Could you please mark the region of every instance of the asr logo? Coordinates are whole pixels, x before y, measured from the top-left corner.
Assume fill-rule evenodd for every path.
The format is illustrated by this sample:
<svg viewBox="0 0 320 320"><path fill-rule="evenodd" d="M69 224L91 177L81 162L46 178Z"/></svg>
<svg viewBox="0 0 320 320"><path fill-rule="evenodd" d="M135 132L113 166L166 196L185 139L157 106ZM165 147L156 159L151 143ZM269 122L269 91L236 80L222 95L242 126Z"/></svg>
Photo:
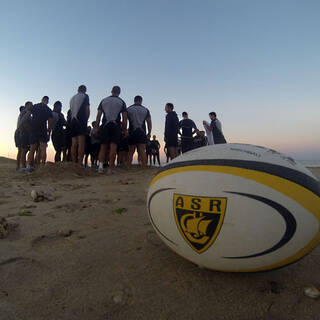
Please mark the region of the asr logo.
<svg viewBox="0 0 320 320"><path fill-rule="evenodd" d="M227 198L202 197L178 194L174 194L174 214L176 223L179 230L184 239L191 247L195 251L200 254L207 250L212 244L218 235L223 222L227 203Z"/></svg>

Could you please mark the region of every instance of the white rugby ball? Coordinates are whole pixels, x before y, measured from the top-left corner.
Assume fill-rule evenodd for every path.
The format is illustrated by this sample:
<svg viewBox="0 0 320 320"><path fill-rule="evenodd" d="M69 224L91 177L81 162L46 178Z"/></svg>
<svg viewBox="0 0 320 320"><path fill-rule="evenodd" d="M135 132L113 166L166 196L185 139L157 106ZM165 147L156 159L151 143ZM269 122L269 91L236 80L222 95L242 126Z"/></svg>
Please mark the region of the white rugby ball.
<svg viewBox="0 0 320 320"><path fill-rule="evenodd" d="M254 272L279 268L300 259L317 245L320 239L320 185L318 180L303 166L291 158L275 151L262 147L243 144L221 144L192 150L175 159L167 165L161 168L150 184L147 201L149 218L154 229L167 246L186 259L202 267L221 271L240 272Z"/></svg>

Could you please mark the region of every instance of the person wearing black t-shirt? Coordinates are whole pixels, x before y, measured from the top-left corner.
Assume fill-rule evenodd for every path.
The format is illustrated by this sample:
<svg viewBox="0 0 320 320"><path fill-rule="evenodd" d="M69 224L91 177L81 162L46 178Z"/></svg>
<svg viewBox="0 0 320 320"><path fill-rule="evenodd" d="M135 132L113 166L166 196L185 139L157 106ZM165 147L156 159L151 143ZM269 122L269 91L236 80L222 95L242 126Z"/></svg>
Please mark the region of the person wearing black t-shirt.
<svg viewBox="0 0 320 320"><path fill-rule="evenodd" d="M69 109L67 113L66 127L64 130L65 141L66 157L65 161L71 162L72 160L72 154L71 150L72 148L72 144L71 125L71 110Z"/></svg>
<svg viewBox="0 0 320 320"><path fill-rule="evenodd" d="M171 160L178 156L178 140L179 124L179 120L177 115L175 111L173 111L174 107L175 106L171 103L167 103L165 106L165 110L167 114L166 116L165 127L164 139L166 143L170 157Z"/></svg>
<svg viewBox="0 0 320 320"><path fill-rule="evenodd" d="M15 132L15 142L18 149L17 160L17 171L26 171L26 155L28 151L29 147L29 143L31 130L31 121L30 110L32 106L32 102L29 101L25 103L25 106L20 106L20 112L17 123L17 128Z"/></svg>
<svg viewBox="0 0 320 320"><path fill-rule="evenodd" d="M63 159L65 162L66 158L66 149L65 134L64 127L66 127L66 121L63 114L61 112L62 108L62 104L59 100L54 103L53 114L53 122L52 137L52 141L54 148L56 152L55 157L55 162L60 162L61 160L61 152L63 152Z"/></svg>
<svg viewBox="0 0 320 320"><path fill-rule="evenodd" d="M87 89L85 85L81 85L78 89L78 93L72 97L70 101L71 119L70 129L72 138L72 161L82 165L85 151L85 138L87 130L87 124L90 114L89 101L89 97L86 93Z"/></svg>
<svg viewBox="0 0 320 320"><path fill-rule="evenodd" d="M151 146L153 161L154 166L156 162L156 159L160 167L160 157L159 152L160 148L160 144L158 140L156 140L156 136L154 134L153 136L153 140L151 140Z"/></svg>
<svg viewBox="0 0 320 320"><path fill-rule="evenodd" d="M149 162L150 165L152 165L152 154L151 143L150 138L148 138L146 144L146 151L147 159L147 163Z"/></svg>
<svg viewBox="0 0 320 320"><path fill-rule="evenodd" d="M196 134L197 128L193 120L189 119L188 116L187 112L183 112L182 114L183 118L179 123L179 133L181 136L181 149L182 153L184 153L188 151L193 149L193 136L195 132Z"/></svg>
<svg viewBox="0 0 320 320"><path fill-rule="evenodd" d="M48 107L49 97L45 96L42 99L41 103L35 104L30 108L30 112L32 116L31 126L30 143L30 151L28 155L27 168L28 171L32 171L34 169L32 167L34 163L34 155L37 148L39 147L40 155L40 163L45 164L46 160L46 152L47 144L50 139L51 129L52 131L53 117L52 110Z"/></svg>

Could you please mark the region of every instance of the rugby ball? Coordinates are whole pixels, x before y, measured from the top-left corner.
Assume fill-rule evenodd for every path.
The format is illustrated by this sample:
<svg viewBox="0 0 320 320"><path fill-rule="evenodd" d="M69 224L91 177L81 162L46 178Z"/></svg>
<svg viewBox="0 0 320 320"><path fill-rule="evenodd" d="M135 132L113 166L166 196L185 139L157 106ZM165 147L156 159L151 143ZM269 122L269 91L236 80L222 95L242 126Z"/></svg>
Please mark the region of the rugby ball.
<svg viewBox="0 0 320 320"><path fill-rule="evenodd" d="M281 267L300 259L317 245L320 239L320 184L310 171L290 157L273 150L257 146L242 144L222 144L204 147L187 152L160 169L150 184L147 201L149 219L156 232L168 247L186 259L202 267L221 271L238 272L252 272L268 270Z"/></svg>

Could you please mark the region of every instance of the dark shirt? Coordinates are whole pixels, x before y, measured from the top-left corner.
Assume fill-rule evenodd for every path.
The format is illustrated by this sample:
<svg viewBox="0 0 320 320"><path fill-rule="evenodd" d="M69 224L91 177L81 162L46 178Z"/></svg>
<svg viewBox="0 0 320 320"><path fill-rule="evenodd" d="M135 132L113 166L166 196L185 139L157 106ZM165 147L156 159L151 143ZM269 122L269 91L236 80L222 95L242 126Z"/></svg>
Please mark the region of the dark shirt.
<svg viewBox="0 0 320 320"><path fill-rule="evenodd" d="M53 130L51 131L56 132L63 132L63 127L66 126L66 121L63 114L53 111L53 120L54 118Z"/></svg>
<svg viewBox="0 0 320 320"><path fill-rule="evenodd" d="M184 119L179 122L179 128L183 129L182 130L182 137L185 138L192 138L193 134L193 129L196 129L196 126L193 120L189 119Z"/></svg>
<svg viewBox="0 0 320 320"><path fill-rule="evenodd" d="M157 153L159 152L160 144L158 141L159 140L151 140L151 146L150 146L153 153Z"/></svg>
<svg viewBox="0 0 320 320"><path fill-rule="evenodd" d="M170 111L172 112L168 112L166 116L165 127L165 137L168 138L172 137L177 135L179 130L179 120L177 115L175 111Z"/></svg>
<svg viewBox="0 0 320 320"><path fill-rule="evenodd" d="M36 104L31 107L30 111L32 115L32 128L37 131L46 131L47 129L47 123L48 119L53 117L52 111L47 105L43 103L38 103L40 104Z"/></svg>

